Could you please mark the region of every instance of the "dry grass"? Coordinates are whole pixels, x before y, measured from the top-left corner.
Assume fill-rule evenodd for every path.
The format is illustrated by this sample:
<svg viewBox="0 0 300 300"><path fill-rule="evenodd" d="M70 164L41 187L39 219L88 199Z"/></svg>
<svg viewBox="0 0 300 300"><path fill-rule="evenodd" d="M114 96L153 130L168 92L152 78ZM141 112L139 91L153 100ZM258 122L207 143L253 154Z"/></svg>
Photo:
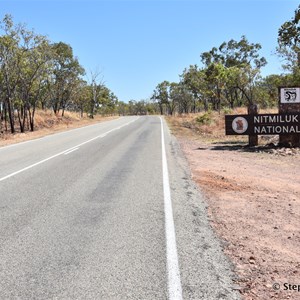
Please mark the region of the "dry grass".
<svg viewBox="0 0 300 300"><path fill-rule="evenodd" d="M201 140L211 143L220 142L220 141L234 144L239 143L243 144L248 142L248 136L225 136L225 116L230 114L234 115L247 114L247 108L238 108L225 113L224 111L218 112L212 111L208 112L204 112L193 114L180 115L176 116L171 116L165 117L171 129L174 134L183 134L193 139L197 139L201 138ZM265 109L260 111L261 114L266 113L278 113L278 110L273 108L274 109ZM266 138L260 138L260 143L264 143Z"/></svg>

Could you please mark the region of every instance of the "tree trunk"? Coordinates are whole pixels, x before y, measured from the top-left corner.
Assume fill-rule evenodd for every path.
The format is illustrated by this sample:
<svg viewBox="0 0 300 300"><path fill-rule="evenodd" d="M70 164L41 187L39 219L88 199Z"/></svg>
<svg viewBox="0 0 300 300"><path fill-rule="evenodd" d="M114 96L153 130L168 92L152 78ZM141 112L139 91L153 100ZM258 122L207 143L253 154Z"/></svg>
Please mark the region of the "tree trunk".
<svg viewBox="0 0 300 300"><path fill-rule="evenodd" d="M4 103L4 117L5 131L7 132L8 131L7 122L7 105L8 104Z"/></svg>
<svg viewBox="0 0 300 300"><path fill-rule="evenodd" d="M17 109L19 124L21 133L24 133L24 128L22 120L22 111L21 114L19 109Z"/></svg>
<svg viewBox="0 0 300 300"><path fill-rule="evenodd" d="M13 134L15 133L14 118L14 114L12 110L13 110L11 103L11 101L8 97L7 101L8 111L10 125L11 133Z"/></svg>
<svg viewBox="0 0 300 300"><path fill-rule="evenodd" d="M34 119L35 111L35 107L33 107L32 113L29 108L28 112L29 114L29 115L30 131L33 132L34 130Z"/></svg>
<svg viewBox="0 0 300 300"><path fill-rule="evenodd" d="M206 98L204 100L204 107L205 111L208 111L208 102Z"/></svg>
<svg viewBox="0 0 300 300"><path fill-rule="evenodd" d="M163 107L161 103L159 103L160 114L163 115Z"/></svg>

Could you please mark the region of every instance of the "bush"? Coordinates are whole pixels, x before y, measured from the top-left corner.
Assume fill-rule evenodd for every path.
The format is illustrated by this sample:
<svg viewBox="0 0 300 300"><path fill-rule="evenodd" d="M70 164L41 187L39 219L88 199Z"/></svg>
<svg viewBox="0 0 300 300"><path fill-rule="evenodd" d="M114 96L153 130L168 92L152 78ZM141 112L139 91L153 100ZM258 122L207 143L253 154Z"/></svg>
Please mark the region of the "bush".
<svg viewBox="0 0 300 300"><path fill-rule="evenodd" d="M211 124L213 120L212 121L212 116L210 112L207 112L202 115L196 118L196 122L203 125L207 125Z"/></svg>
<svg viewBox="0 0 300 300"><path fill-rule="evenodd" d="M230 114L232 114L233 110L230 108L227 107L223 108L223 111L225 115Z"/></svg>

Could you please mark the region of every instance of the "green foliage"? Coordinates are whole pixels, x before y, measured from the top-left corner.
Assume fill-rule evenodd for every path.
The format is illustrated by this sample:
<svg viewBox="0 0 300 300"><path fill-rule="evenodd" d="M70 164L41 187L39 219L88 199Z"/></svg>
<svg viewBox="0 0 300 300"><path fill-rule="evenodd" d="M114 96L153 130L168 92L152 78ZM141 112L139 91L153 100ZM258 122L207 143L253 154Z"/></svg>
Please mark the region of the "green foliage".
<svg viewBox="0 0 300 300"><path fill-rule="evenodd" d="M197 123L198 123L202 125L209 125L213 122L212 117L212 116L211 112L205 112L205 113L200 116L199 116L195 119Z"/></svg>
<svg viewBox="0 0 300 300"><path fill-rule="evenodd" d="M202 66L192 65L185 69L181 75L179 83L170 83L166 81L159 83L154 91L152 98L159 106L161 114L188 113L212 109L220 112L222 108L228 108L232 109L236 107L257 103L263 108L272 107L276 106L278 102L278 86L298 86L300 81L300 4L291 20L284 23L278 31L278 54L285 59L285 63L284 67L289 73L281 75L270 75L264 78L261 75L261 70L267 63L266 59L260 55L261 45L258 43L250 43L244 35L237 41L232 39L208 51L204 52L200 55ZM209 114L205 114L197 118L196 122L203 124L210 122Z"/></svg>
<svg viewBox="0 0 300 300"><path fill-rule="evenodd" d="M232 114L233 110L231 108L225 107L223 109L223 113L226 115Z"/></svg>
<svg viewBox="0 0 300 300"><path fill-rule="evenodd" d="M293 73L297 73L300 66L300 28L299 24L300 18L300 5L299 5L290 21L287 21L282 24L278 31L278 45L277 52L280 57L284 59L285 63L283 66L285 69Z"/></svg>
<svg viewBox="0 0 300 300"><path fill-rule="evenodd" d="M257 43L249 43L246 37L242 36L239 42L232 39L228 42L224 42L218 47L213 47L209 52L203 52L200 56L203 64L208 67L212 64L216 63L221 64L228 68L236 66L238 67L242 67L246 65L250 65L254 68L259 68L263 67L267 63L265 58L259 56L259 50L261 49L261 45Z"/></svg>
<svg viewBox="0 0 300 300"><path fill-rule="evenodd" d="M15 123L18 122L21 133L28 129L34 131L34 121L35 111L37 107L44 109L48 108L52 108L57 115L60 111L63 117L65 109L80 111L81 115L85 112L96 112L108 114L112 114L116 112L117 97L103 84L94 81L89 84L81 78L85 75L85 71L79 62L77 57L74 56L72 47L64 42L52 43L45 37L27 29L23 24L14 24L12 16L6 15L0 23L0 123L8 118L11 132L15 133Z"/></svg>

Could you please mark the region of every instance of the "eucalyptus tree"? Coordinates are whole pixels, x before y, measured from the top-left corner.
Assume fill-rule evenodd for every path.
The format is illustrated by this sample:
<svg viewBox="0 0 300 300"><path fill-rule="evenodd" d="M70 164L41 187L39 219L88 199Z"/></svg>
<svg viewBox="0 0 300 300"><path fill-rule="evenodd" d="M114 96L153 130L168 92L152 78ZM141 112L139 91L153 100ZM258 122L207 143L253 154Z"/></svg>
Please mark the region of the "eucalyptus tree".
<svg viewBox="0 0 300 300"><path fill-rule="evenodd" d="M296 10L295 9L294 15L291 19L282 24L278 31L278 43L279 47L277 49L278 53L282 56L287 59L287 62L292 62L292 64L288 64L287 67L292 67L295 65L300 66L300 29L299 25L300 15L300 4Z"/></svg>
<svg viewBox="0 0 300 300"><path fill-rule="evenodd" d="M185 84L181 81L178 83L171 83L170 88L170 97L172 100L172 102L173 114L175 110L177 110L179 114L192 112L191 111L194 101L193 96L191 92Z"/></svg>
<svg viewBox="0 0 300 300"><path fill-rule="evenodd" d="M128 104L122 101L119 101L116 106L117 106L117 111L120 117L121 115L123 116L127 115L129 110L128 105Z"/></svg>
<svg viewBox="0 0 300 300"><path fill-rule="evenodd" d="M197 65L190 65L188 69L184 69L183 73L180 75L182 83L192 92L193 96L193 101L192 110L195 114L197 107L197 102L200 103L202 102L206 111L208 108L208 99L206 96L206 87L207 87L205 79L206 76L204 70L199 68Z"/></svg>
<svg viewBox="0 0 300 300"><path fill-rule="evenodd" d="M100 91L98 101L99 105L97 106L99 107L98 110L103 114L114 114L117 107L118 102L118 98L117 97L109 88L104 85L102 85Z"/></svg>
<svg viewBox="0 0 300 300"><path fill-rule="evenodd" d="M151 97L150 98L150 99L155 106L157 105L159 107L159 111L160 115L164 115L163 104L160 98L159 99L159 94L158 85L154 90Z"/></svg>
<svg viewBox="0 0 300 300"><path fill-rule="evenodd" d="M177 104L176 99L173 99L171 94L172 88L173 90L176 84L175 83L171 83L168 81L164 81L160 83L159 83L156 88L154 93L157 101L159 101L161 108L161 112L165 107L167 114L173 115L175 111Z"/></svg>
<svg viewBox="0 0 300 300"><path fill-rule="evenodd" d="M266 65L266 60L264 57L260 56L259 51L263 47L258 43L250 43L245 36L242 36L240 40L236 41L232 39L227 42L223 42L219 47L214 47L209 51L200 54L201 60L205 67L207 67L213 63L219 63L227 67L234 67L232 66L242 67L246 65L250 65L254 67L260 68Z"/></svg>
<svg viewBox="0 0 300 300"><path fill-rule="evenodd" d="M51 70L51 59L52 53L50 45L47 39L43 36L35 34L34 32L23 29L21 32L21 42L19 46L18 54L20 62L17 66L17 70L19 74L18 99L18 107L17 105L18 116L21 132L24 132L25 128L25 120L29 121L30 129L32 132L34 129L34 118L37 105L41 98L45 97L45 94L47 86L47 80L49 77L49 70Z"/></svg>
<svg viewBox="0 0 300 300"><path fill-rule="evenodd" d="M80 112L80 116L82 119L84 112L89 112L90 96L91 92L90 88L85 80L81 79L78 79L78 81L76 85L76 87L73 93L73 98L74 108L75 110Z"/></svg>
<svg viewBox="0 0 300 300"><path fill-rule="evenodd" d="M52 62L53 67L52 74L50 89L51 93L51 102L54 113L57 114L62 110L62 117L64 112L72 98L72 94L76 88L76 83L78 83L78 79L86 73L83 68L79 63L78 59L73 55L73 50L71 46L62 42L51 44L53 53Z"/></svg>
<svg viewBox="0 0 300 300"><path fill-rule="evenodd" d="M11 133L15 133L15 123L14 119L15 99L16 92L18 85L19 79L18 66L20 62L18 58L20 36L21 26L15 26L12 19L11 15L5 15L4 19L1 21L0 26L2 34L0 37L0 63L1 77L2 81L1 84L1 88L3 92L4 102L3 100L4 110L7 112L9 119Z"/></svg>
<svg viewBox="0 0 300 300"><path fill-rule="evenodd" d="M283 67L286 71L291 72L287 75L288 80L285 85L294 86L292 85L298 86L300 81L300 4L296 10L295 9L294 16L288 21L284 22L281 26L278 31L278 43L277 52L280 57L284 59Z"/></svg>
<svg viewBox="0 0 300 300"><path fill-rule="evenodd" d="M89 112L89 116L90 118L94 118L95 110L99 107L100 103L99 102L100 92L103 87L104 87L103 78L100 71L97 69L93 71L90 71L90 75L88 80L90 88L90 95Z"/></svg>
<svg viewBox="0 0 300 300"><path fill-rule="evenodd" d="M169 82L167 81L163 81L157 85L153 93L152 99L156 101L159 105L161 113L162 114L164 114L166 106L166 104L169 100L169 96L168 91Z"/></svg>
<svg viewBox="0 0 300 300"><path fill-rule="evenodd" d="M222 65L235 75L236 81L232 87L227 86L228 88L226 93L228 102L239 94L241 99L245 99L248 104L252 104L255 100L254 88L260 77L260 71L267 63L266 59L258 54L262 46L258 43L249 43L246 37L243 35L239 41L231 40L227 42L223 42L218 48L214 46L209 52L204 52L200 55L204 68L208 69L212 65Z"/></svg>
<svg viewBox="0 0 300 300"><path fill-rule="evenodd" d="M227 78L227 74L225 66L220 63L211 63L205 70L205 75L206 75L205 79L207 83L207 90L206 92L209 96L209 98L214 110L220 110L221 108L221 102L224 97L224 92L226 84Z"/></svg>

